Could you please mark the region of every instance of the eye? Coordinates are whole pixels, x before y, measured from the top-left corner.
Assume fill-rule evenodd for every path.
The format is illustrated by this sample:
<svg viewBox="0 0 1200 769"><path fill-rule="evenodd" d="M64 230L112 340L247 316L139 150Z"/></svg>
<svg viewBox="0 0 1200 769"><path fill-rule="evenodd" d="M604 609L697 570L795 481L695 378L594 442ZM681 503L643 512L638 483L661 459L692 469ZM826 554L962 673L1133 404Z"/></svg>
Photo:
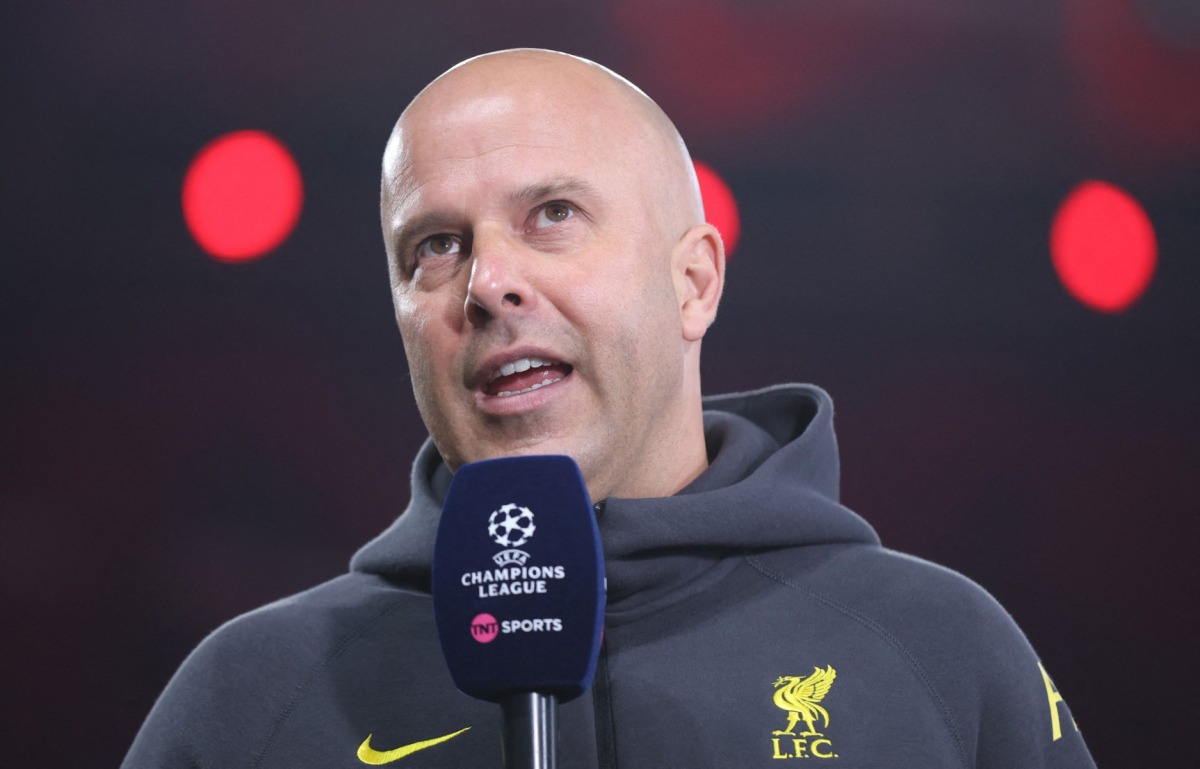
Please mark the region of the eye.
<svg viewBox="0 0 1200 769"><path fill-rule="evenodd" d="M445 234L438 234L425 239L417 246L417 260L433 257L452 255L458 254L461 250L462 246L460 238L456 236Z"/></svg>
<svg viewBox="0 0 1200 769"><path fill-rule="evenodd" d="M536 230L564 222L575 214L574 208L571 204L561 201L552 201L542 206L537 213L533 225Z"/></svg>

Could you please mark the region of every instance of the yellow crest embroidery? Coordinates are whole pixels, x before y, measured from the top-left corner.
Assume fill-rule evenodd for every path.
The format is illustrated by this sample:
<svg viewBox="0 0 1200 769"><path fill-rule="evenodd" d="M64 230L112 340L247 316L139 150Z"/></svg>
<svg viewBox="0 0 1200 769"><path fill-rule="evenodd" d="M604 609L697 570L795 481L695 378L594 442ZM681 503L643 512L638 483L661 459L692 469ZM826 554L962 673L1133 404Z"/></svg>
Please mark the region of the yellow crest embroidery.
<svg viewBox="0 0 1200 769"><path fill-rule="evenodd" d="M773 700L776 706L787 712L787 722L784 728L772 732L773 759L802 758L836 758L832 743L817 727L828 728L830 720L829 712L820 704L828 693L836 677L836 671L831 665L824 668L816 667L810 676L780 676L774 683L775 690ZM795 730L802 721L806 727L798 735ZM792 738L785 741L784 736Z"/></svg>

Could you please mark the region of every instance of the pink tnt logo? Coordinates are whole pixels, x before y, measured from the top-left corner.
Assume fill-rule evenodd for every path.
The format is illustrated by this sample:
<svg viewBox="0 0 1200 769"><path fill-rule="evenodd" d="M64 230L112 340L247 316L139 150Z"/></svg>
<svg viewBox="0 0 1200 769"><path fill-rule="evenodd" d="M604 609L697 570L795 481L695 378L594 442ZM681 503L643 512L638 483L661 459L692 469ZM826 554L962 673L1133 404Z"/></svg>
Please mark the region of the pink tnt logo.
<svg viewBox="0 0 1200 769"><path fill-rule="evenodd" d="M487 613L481 613L472 620L470 629L473 638L480 643L489 643L495 639L499 632L498 622L495 617Z"/></svg>

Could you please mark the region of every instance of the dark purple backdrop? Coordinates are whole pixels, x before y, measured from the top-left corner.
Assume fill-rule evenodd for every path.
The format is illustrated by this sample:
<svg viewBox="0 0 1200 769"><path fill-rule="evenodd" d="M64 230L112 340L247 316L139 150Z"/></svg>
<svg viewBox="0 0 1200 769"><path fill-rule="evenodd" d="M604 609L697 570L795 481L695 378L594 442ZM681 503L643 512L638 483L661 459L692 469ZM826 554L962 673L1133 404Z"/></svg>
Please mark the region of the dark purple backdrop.
<svg viewBox="0 0 1200 769"><path fill-rule="evenodd" d="M395 116L424 82L467 55L520 44L557 48L594 58L637 81L676 118L695 155L722 173L739 199L744 224L720 318L705 345L705 382L710 393L796 379L825 385L837 401L845 498L895 547L950 565L984 584L1009 608L1039 651L1103 767L1172 766L1188 759L1196 717L1195 626L1200 313L1200 11L1177 0L837 2L617 0L584 2L130 2L39 2L6 9L0 63L3 80L2 464L5 751L11 766L46 766L46 750L81 749L88 765L115 765L171 672L206 633L229 617L342 572L355 547L383 529L405 503L409 462L422 437L392 316L376 212L379 157ZM180 181L194 153L214 136L246 127L272 131L295 152L308 195L300 224L282 248L255 264L228 267L205 258L180 217ZM1058 283L1046 252L1049 221L1066 191L1087 177L1118 183L1141 201L1159 234L1160 268L1141 302L1122 315L1096 314L1072 300Z"/></svg>

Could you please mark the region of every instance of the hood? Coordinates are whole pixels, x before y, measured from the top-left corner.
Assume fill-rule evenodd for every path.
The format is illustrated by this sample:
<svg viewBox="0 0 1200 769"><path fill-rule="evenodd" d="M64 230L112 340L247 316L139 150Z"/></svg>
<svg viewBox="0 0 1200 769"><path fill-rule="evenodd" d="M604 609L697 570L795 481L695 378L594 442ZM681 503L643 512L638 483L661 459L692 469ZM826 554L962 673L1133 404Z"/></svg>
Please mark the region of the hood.
<svg viewBox="0 0 1200 769"><path fill-rule="evenodd" d="M839 463L832 421L833 403L824 391L814 386L794 384L704 398L705 431L710 467L688 486L672 497L631 499L611 498L595 506L605 553L609 608L634 609L695 580L730 555L796 546L855 542L879 544L875 533L864 520L839 504ZM451 476L428 439L414 461L411 501L402 515L383 533L360 550L351 561L352 570L373 573L410 588L429 591L431 559L440 510Z"/></svg>

